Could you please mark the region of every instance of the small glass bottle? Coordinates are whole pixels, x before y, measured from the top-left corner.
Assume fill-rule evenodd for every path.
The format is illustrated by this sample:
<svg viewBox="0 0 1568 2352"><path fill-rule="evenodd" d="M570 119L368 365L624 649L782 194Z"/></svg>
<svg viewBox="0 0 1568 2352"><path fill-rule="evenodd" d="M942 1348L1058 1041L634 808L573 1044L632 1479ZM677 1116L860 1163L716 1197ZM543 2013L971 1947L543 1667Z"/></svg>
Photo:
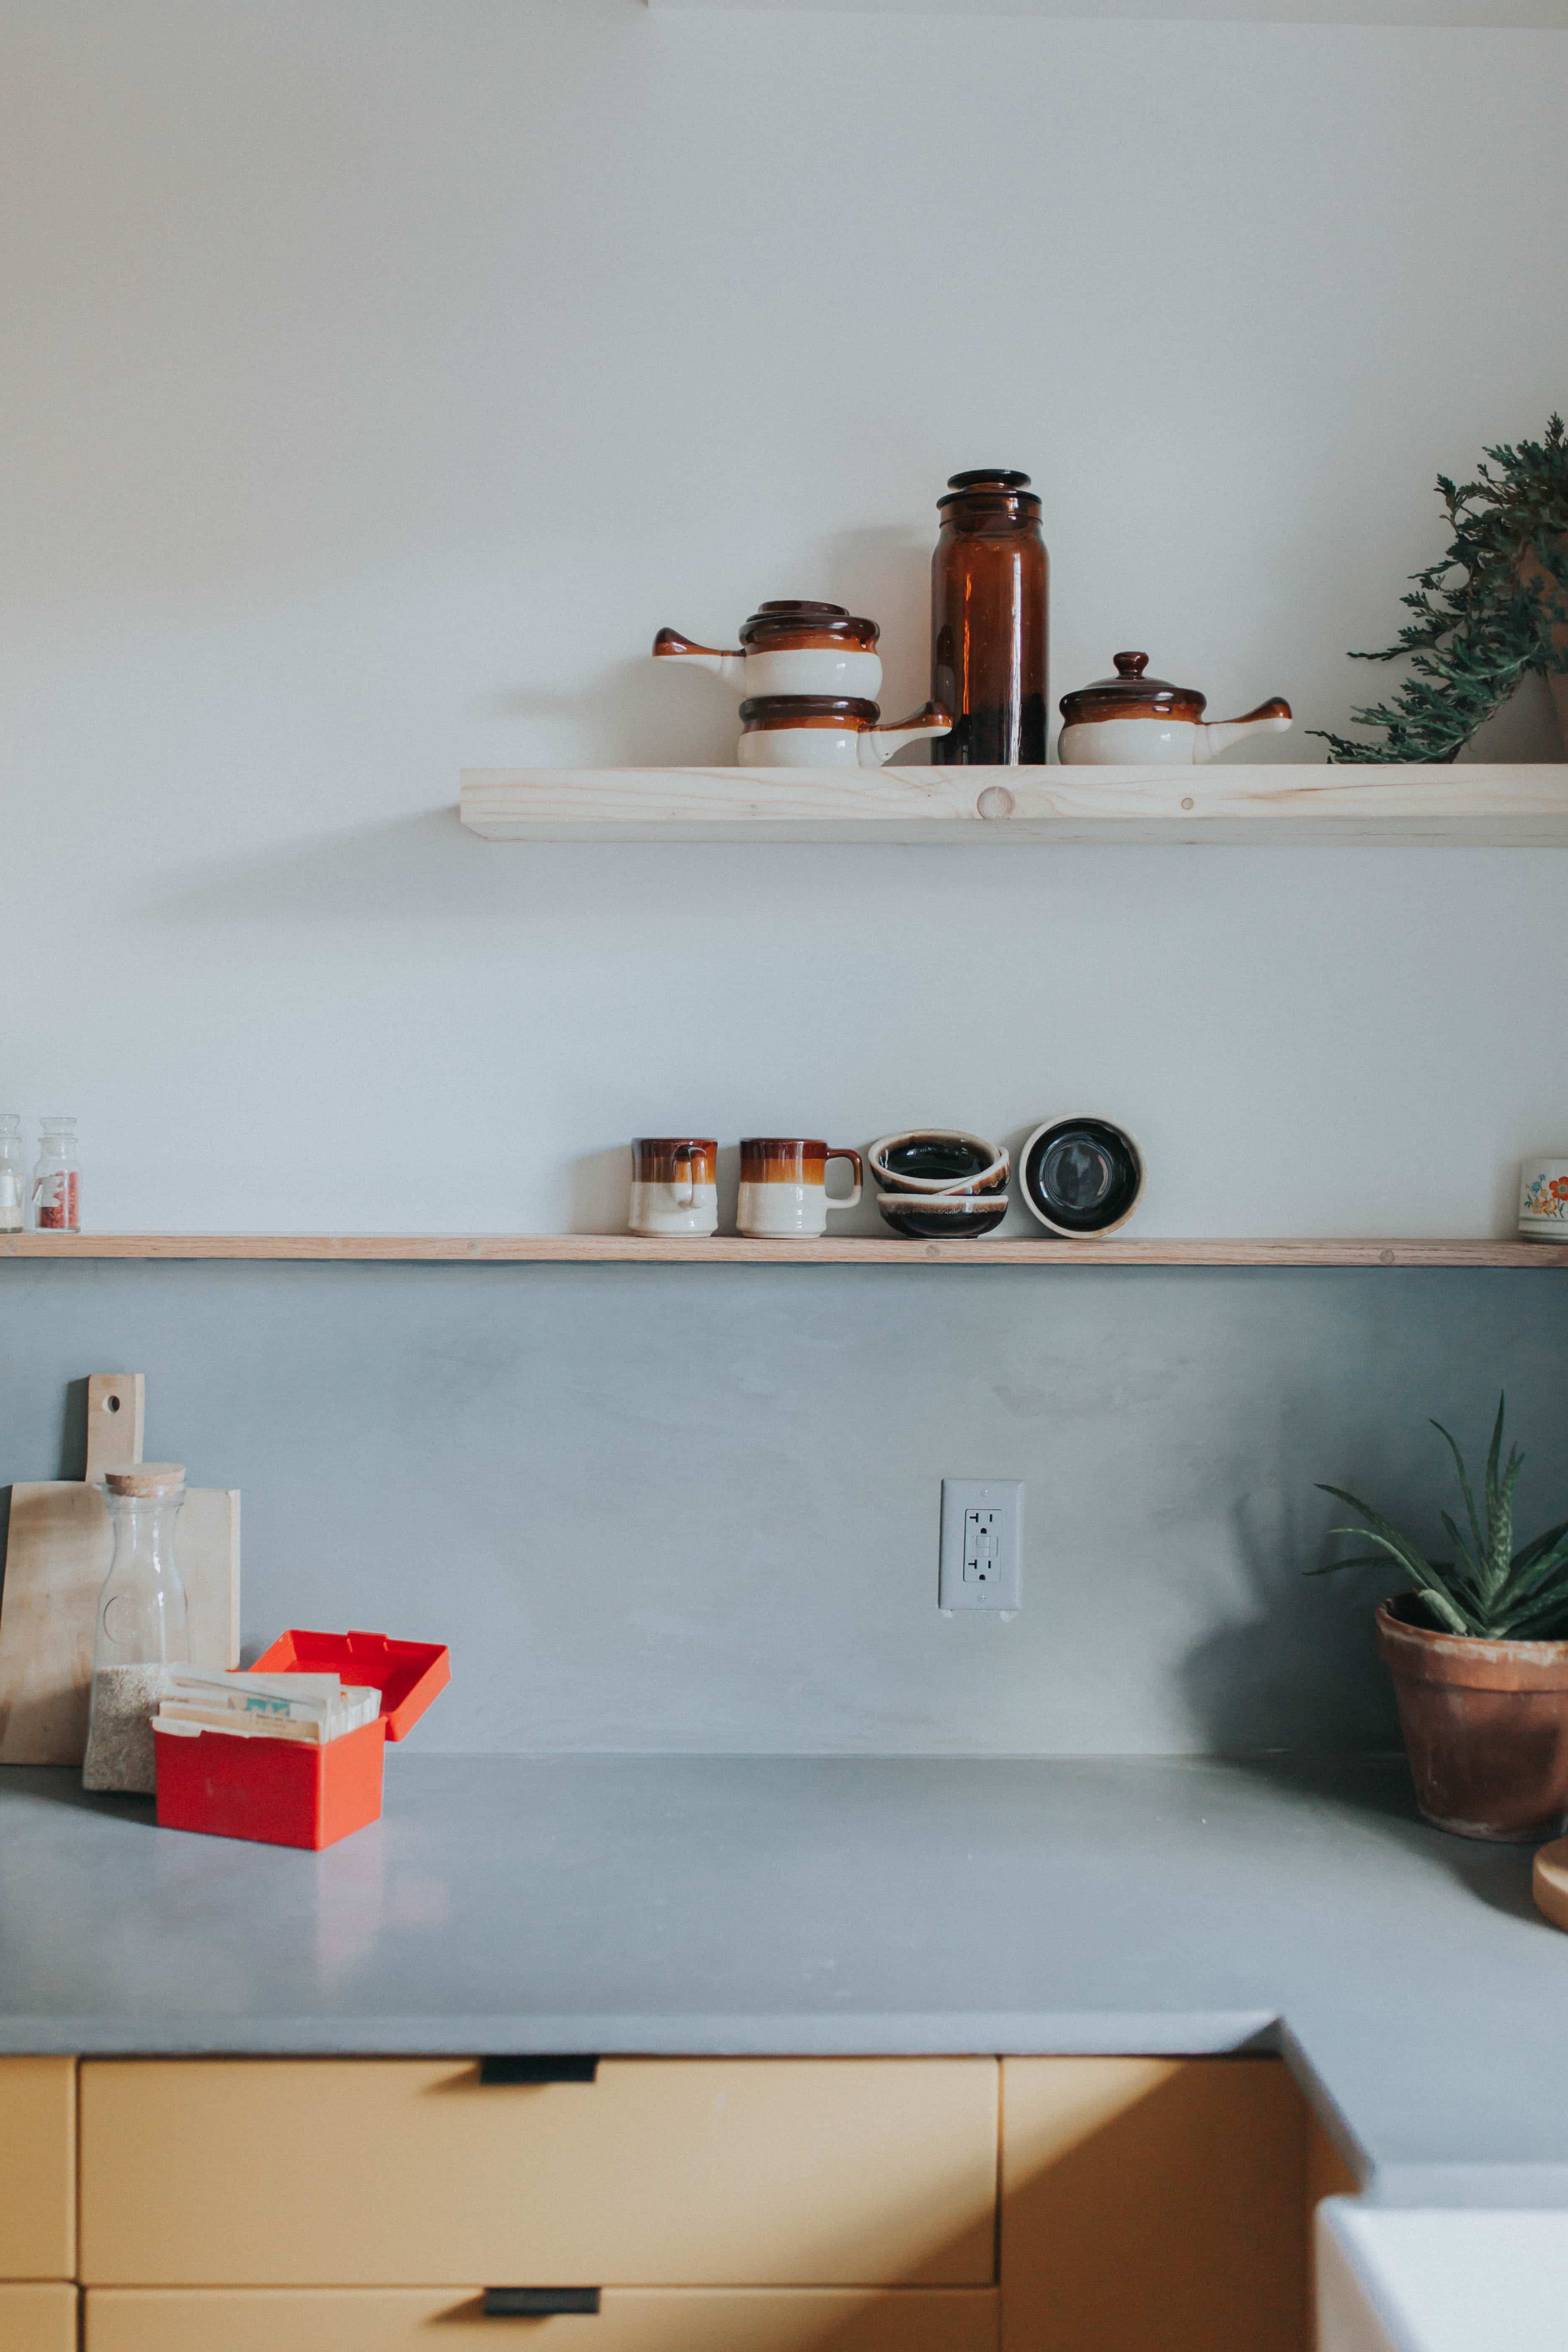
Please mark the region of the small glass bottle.
<svg viewBox="0 0 1568 2352"><path fill-rule="evenodd" d="M0 1233L14 1233L23 1231L26 1192L24 1146L20 1132L20 1114L4 1113L0 1115Z"/></svg>
<svg viewBox="0 0 1568 2352"><path fill-rule="evenodd" d="M115 1548L99 1603L89 1731L82 1779L85 1789L152 1793L156 1786L153 1718L157 1711L167 1666L190 1663L186 1597L174 1555L174 1524L185 1496L185 1469L174 1464L144 1464L108 1473L104 1486Z"/></svg>
<svg viewBox="0 0 1568 2352"><path fill-rule="evenodd" d="M39 1155L35 1171L32 1196L37 1230L73 1233L80 1232L79 1180L74 1118L47 1117L41 1121Z"/></svg>
<svg viewBox="0 0 1568 2352"><path fill-rule="evenodd" d="M1047 756L1047 703L1048 560L1040 527L1041 503L1026 473L983 467L954 475L938 505L942 522L932 562L932 698L953 718L952 732L932 741L933 764L1044 764Z"/></svg>

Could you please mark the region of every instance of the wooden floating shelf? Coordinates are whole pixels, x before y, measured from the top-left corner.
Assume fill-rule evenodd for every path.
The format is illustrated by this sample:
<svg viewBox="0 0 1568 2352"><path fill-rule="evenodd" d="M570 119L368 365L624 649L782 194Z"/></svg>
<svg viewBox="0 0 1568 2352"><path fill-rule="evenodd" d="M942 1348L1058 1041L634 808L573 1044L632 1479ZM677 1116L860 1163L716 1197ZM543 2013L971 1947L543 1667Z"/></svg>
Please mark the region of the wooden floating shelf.
<svg viewBox="0 0 1568 2352"><path fill-rule="evenodd" d="M565 770L481 769L463 771L459 815L468 829L490 842L714 843L1064 845L1568 846L1568 762L1388 767L1308 765L984 769L889 766L879 771L717 768Z"/></svg>
<svg viewBox="0 0 1568 2352"><path fill-rule="evenodd" d="M924 1242L847 1235L796 1242L721 1237L652 1241L631 1235L430 1235L59 1234L33 1233L0 1238L0 1259L258 1260L306 1262L761 1265L921 1265L1333 1267L1380 1266L1532 1268L1568 1266L1568 1244L1456 1240L1110 1239L1081 1242L984 1239L967 1242Z"/></svg>

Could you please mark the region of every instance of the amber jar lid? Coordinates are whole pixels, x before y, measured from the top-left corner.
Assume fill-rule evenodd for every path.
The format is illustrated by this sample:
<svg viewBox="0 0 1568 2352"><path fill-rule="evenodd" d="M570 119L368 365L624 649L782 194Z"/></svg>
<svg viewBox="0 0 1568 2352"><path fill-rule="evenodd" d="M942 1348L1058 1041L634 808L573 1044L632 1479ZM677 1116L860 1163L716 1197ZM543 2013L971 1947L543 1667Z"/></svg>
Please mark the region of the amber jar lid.
<svg viewBox="0 0 1568 2352"><path fill-rule="evenodd" d="M1097 723L1117 718L1161 717L1196 721L1206 706L1206 697L1195 689L1181 688L1144 675L1149 656L1145 653L1129 651L1113 656L1117 676L1094 682L1060 698L1059 708L1066 724Z"/></svg>
<svg viewBox="0 0 1568 2352"><path fill-rule="evenodd" d="M880 714L879 703L866 698L805 695L776 695L745 698L739 707L743 731L803 724L837 724L851 728L873 727L878 723Z"/></svg>
<svg viewBox="0 0 1568 2352"><path fill-rule="evenodd" d="M879 624L849 614L847 608L835 604L791 599L764 602L746 621L740 631L741 645L752 652L776 651L830 645L848 648L871 649L879 638Z"/></svg>
<svg viewBox="0 0 1568 2352"><path fill-rule="evenodd" d="M946 520L960 520L970 515L1007 516L1033 520L1041 513L1041 499L1029 487L1031 477L1026 473L1011 469L983 467L959 472L949 478L949 489L936 503Z"/></svg>

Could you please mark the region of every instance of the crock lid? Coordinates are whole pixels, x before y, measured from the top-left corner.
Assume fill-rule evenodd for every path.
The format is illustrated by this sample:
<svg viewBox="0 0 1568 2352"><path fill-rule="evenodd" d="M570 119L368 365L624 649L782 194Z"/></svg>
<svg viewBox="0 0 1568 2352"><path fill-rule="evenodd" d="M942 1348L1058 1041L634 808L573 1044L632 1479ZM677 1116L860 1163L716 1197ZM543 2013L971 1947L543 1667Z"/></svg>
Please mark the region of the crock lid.
<svg viewBox="0 0 1568 2352"><path fill-rule="evenodd" d="M805 600L785 599L764 602L744 623L740 633L742 646L754 651L784 649L805 639L833 642L850 649L871 649L879 637L879 624L852 615L840 604Z"/></svg>
<svg viewBox="0 0 1568 2352"><path fill-rule="evenodd" d="M1062 698L1058 707L1067 724L1096 723L1110 719L1152 716L1197 720L1207 705L1203 693L1144 675L1149 656L1143 652L1127 651L1114 655L1115 677L1096 681Z"/></svg>
<svg viewBox="0 0 1568 2352"><path fill-rule="evenodd" d="M859 728L876 726L881 715L878 702L859 698L805 695L774 695L746 698L739 707L743 731L762 728L780 728L814 719L835 720L847 727Z"/></svg>

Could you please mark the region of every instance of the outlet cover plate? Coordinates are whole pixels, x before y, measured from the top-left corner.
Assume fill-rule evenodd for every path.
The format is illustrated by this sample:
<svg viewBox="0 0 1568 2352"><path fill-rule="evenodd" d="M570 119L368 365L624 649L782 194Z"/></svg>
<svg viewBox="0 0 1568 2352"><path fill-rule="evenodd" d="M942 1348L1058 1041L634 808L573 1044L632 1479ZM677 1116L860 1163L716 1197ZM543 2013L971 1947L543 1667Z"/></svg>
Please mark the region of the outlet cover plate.
<svg viewBox="0 0 1568 2352"><path fill-rule="evenodd" d="M962 1611L1016 1612L1021 1608L1021 1559L1024 1487L1021 1481L943 1479L942 1487L938 1608L948 1613Z"/></svg>

